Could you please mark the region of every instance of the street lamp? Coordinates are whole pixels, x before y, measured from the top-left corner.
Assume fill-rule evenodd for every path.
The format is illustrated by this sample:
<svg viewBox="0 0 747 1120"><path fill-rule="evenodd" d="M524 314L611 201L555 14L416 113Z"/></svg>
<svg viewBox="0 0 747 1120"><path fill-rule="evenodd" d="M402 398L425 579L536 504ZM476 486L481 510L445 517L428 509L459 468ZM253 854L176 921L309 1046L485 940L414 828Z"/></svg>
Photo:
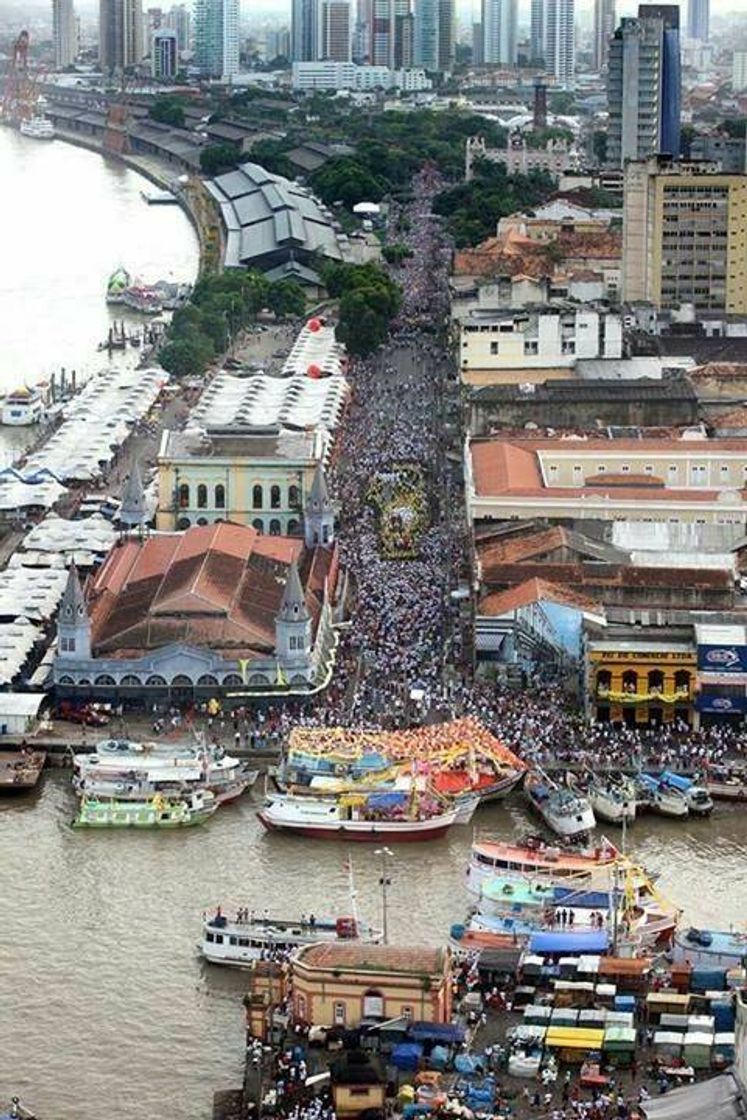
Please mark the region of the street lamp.
<svg viewBox="0 0 747 1120"><path fill-rule="evenodd" d="M387 887L391 884L391 880L388 875L388 859L394 855L389 848L384 847L376 850L374 854L381 857L381 874L379 880L382 893L382 923L383 945L388 944L388 918Z"/></svg>

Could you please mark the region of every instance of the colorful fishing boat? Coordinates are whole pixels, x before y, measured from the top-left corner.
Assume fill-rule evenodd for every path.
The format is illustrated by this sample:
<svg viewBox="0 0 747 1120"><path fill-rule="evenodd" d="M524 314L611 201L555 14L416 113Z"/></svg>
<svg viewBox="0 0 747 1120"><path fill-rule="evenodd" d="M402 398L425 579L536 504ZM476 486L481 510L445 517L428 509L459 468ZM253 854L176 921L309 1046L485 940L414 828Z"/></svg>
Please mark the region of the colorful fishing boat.
<svg viewBox="0 0 747 1120"><path fill-rule="evenodd" d="M73 828L174 828L195 826L204 823L218 808L217 799L208 791L198 791L181 800L170 800L159 795L147 801L98 800L86 797L82 798L79 812L72 822Z"/></svg>
<svg viewBox="0 0 747 1120"><path fill-rule="evenodd" d="M214 913L204 917L201 951L203 957L210 963L249 967L257 960L289 951L304 945L316 943L377 943L381 941L382 931L368 926L353 917L321 918L310 915L295 919L282 919L256 914L248 909L239 909L234 918L229 918L219 906Z"/></svg>
<svg viewBox="0 0 747 1120"><path fill-rule="evenodd" d="M522 843L517 844L485 838L473 842L467 874L467 890L479 896L485 881L504 874L561 883L571 881L575 886L588 888L594 885L608 886L614 865L622 858L619 849L604 836L594 848L567 848L546 842L543 838L533 837Z"/></svg>
<svg viewBox="0 0 747 1120"><path fill-rule="evenodd" d="M267 830L282 831L315 838L386 842L416 841L436 839L444 836L453 825L466 822L465 815L471 817L480 800L475 796L467 814L462 806L443 811L431 804L414 800L409 794L392 791L335 798L312 798L281 794L269 796L257 816Z"/></svg>

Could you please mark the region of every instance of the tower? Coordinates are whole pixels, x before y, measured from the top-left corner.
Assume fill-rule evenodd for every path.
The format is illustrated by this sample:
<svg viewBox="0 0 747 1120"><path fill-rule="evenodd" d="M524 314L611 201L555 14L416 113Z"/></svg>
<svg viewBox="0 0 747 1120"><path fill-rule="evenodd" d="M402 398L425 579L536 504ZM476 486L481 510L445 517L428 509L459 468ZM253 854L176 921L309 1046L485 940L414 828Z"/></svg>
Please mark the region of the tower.
<svg viewBox="0 0 747 1120"><path fill-rule="evenodd" d="M688 0L688 20L687 29L689 38L705 43L709 38L709 0Z"/></svg>
<svg viewBox="0 0 747 1120"><path fill-rule="evenodd" d="M319 21L319 5L313 0L292 0L291 21L291 58L293 62L310 61L316 61L319 57Z"/></svg>
<svg viewBox="0 0 747 1120"><path fill-rule="evenodd" d="M196 0L194 11L194 39L195 61L203 75L222 79L229 78L239 72L239 0Z"/></svg>
<svg viewBox="0 0 747 1120"><path fill-rule="evenodd" d="M574 0L544 0L543 24L544 46L543 55L545 66L554 76L558 84L566 88L573 87L575 71L575 11Z"/></svg>
<svg viewBox="0 0 747 1120"><path fill-rule="evenodd" d="M278 658L284 661L307 660L311 652L311 642L312 636L311 617L307 607L295 557L290 564L281 602L275 621L276 649Z"/></svg>
<svg viewBox="0 0 747 1120"><path fill-rule="evenodd" d="M60 70L69 66L74 62L78 52L75 14L72 0L53 0L53 36L55 69Z"/></svg>
<svg viewBox="0 0 747 1120"><path fill-rule="evenodd" d="M321 545L327 545L332 543L334 539L334 511L330 499L323 468L321 461L317 466L304 512L304 534L306 546L310 548Z"/></svg>
<svg viewBox="0 0 747 1120"><path fill-rule="evenodd" d="M515 65L517 52L517 25L518 5L517 0L482 0L482 22L483 56L484 63L511 66Z"/></svg>
<svg viewBox="0 0 747 1120"><path fill-rule="evenodd" d="M130 529L144 524L146 517L145 497L138 463L134 462L123 491L119 515L119 520L123 528ZM171 31L169 34L174 35Z"/></svg>
<svg viewBox="0 0 747 1120"><path fill-rule="evenodd" d="M601 72L606 69L609 44L615 32L615 0L594 0L594 14L592 64L596 71Z"/></svg>
<svg viewBox="0 0 747 1120"><path fill-rule="evenodd" d="M75 564L70 564L67 582L60 605L58 620L58 642L57 657L65 660L88 660L91 656L91 646L90 623L85 599Z"/></svg>
<svg viewBox="0 0 747 1120"><path fill-rule="evenodd" d="M120 73L127 68L139 64L143 57L143 24L141 0L100 0L99 11L99 65L104 74Z"/></svg>

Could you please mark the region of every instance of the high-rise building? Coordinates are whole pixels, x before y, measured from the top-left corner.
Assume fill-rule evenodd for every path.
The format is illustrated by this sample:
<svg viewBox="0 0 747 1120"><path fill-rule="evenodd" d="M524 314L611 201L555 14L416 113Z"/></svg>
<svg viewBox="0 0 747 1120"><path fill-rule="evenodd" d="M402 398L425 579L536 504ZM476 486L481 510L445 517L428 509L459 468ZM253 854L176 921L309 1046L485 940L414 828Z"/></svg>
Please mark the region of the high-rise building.
<svg viewBox="0 0 747 1120"><path fill-rule="evenodd" d="M341 62L350 62L352 57L352 41L351 12L349 0L321 0L320 53L320 59Z"/></svg>
<svg viewBox="0 0 747 1120"><path fill-rule="evenodd" d="M477 67L484 65L484 54L483 31L482 23L472 23L472 64Z"/></svg>
<svg viewBox="0 0 747 1120"><path fill-rule="evenodd" d="M443 73L449 73L453 69L456 59L457 24L456 19L456 5L455 0L439 0L438 9L438 70Z"/></svg>
<svg viewBox="0 0 747 1120"><path fill-rule="evenodd" d="M515 65L517 54L517 28L518 0L482 0L482 24L484 63L511 66Z"/></svg>
<svg viewBox="0 0 747 1120"><path fill-rule="evenodd" d="M674 5L642 5L637 18L624 18L610 43L607 84L609 117L607 148L607 161L611 166L622 167L626 159L639 159L658 153L665 153L676 157L680 151L680 127L681 85L679 47L679 8Z"/></svg>
<svg viewBox="0 0 747 1120"><path fill-rule="evenodd" d="M615 0L594 0L594 16L592 54L592 64L595 71L602 72L607 68L609 44L615 30Z"/></svg>
<svg viewBox="0 0 747 1120"><path fill-rule="evenodd" d="M191 16L189 7L185 4L179 4L171 7L165 18L165 27L176 32L177 40L177 49L179 53L190 49L191 41Z"/></svg>
<svg viewBox="0 0 747 1120"><path fill-rule="evenodd" d="M125 68L138 65L143 60L143 24L141 0L100 0L99 13L99 64L102 72L109 74L122 72Z"/></svg>
<svg viewBox="0 0 747 1120"><path fill-rule="evenodd" d="M733 92L741 92L747 89L747 50L737 50L733 52L732 69L732 86Z"/></svg>
<svg viewBox="0 0 747 1120"><path fill-rule="evenodd" d="M654 156L644 160L627 162L624 175L622 294L623 301L646 300L665 310L684 303L694 305L695 310L747 314L747 175L722 173L718 162L675 162L664 156Z"/></svg>
<svg viewBox="0 0 747 1120"><path fill-rule="evenodd" d="M268 31L265 40L265 57L268 62L272 62L275 58L283 58L290 59L291 50L290 43L290 32L288 28L282 28L277 30Z"/></svg>
<svg viewBox="0 0 747 1120"><path fill-rule="evenodd" d="M176 31L164 28L160 28L153 33L151 44L151 68L152 76L157 79L170 79L175 77L178 70L178 44Z"/></svg>
<svg viewBox="0 0 747 1120"><path fill-rule="evenodd" d="M414 34L414 60L416 66L420 66L430 71L437 71L439 67L439 6L440 0L417 0L415 7Z"/></svg>
<svg viewBox="0 0 747 1120"><path fill-rule="evenodd" d="M394 67L395 35L395 0L372 0L371 9L371 27L370 60L372 65Z"/></svg>
<svg viewBox="0 0 747 1120"><path fill-rule="evenodd" d="M291 61L316 61L319 57L319 9L318 0L292 0L291 47Z"/></svg>
<svg viewBox="0 0 747 1120"><path fill-rule="evenodd" d="M544 59L545 44L544 40L545 16L545 0L531 0L530 21L530 54L532 62L538 62Z"/></svg>
<svg viewBox="0 0 747 1120"><path fill-rule="evenodd" d="M413 64L414 52L414 17L412 11L411 0L394 0L394 69L410 68Z"/></svg>
<svg viewBox="0 0 747 1120"><path fill-rule="evenodd" d="M194 11L194 42L195 64L203 76L228 80L239 72L239 0L196 0Z"/></svg>
<svg viewBox="0 0 747 1120"><path fill-rule="evenodd" d="M60 70L73 64L78 52L77 24L72 0L53 0L53 36L55 69Z"/></svg>
<svg viewBox="0 0 747 1120"><path fill-rule="evenodd" d="M705 43L709 38L709 0L688 0L688 15L687 30L689 38Z"/></svg>
<svg viewBox="0 0 747 1120"><path fill-rule="evenodd" d="M546 67L554 76L558 84L565 87L572 87L574 82L575 68L575 9L574 0L544 0L543 26L544 36L542 56Z"/></svg>

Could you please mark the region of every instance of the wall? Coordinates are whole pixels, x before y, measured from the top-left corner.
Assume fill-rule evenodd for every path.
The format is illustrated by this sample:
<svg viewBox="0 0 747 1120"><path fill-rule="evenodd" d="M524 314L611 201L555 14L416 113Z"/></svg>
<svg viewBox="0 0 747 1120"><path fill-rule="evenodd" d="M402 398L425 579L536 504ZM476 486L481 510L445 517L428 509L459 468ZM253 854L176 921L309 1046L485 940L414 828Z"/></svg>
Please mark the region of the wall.
<svg viewBox="0 0 747 1120"><path fill-rule="evenodd" d="M398 1017L409 1012L413 1019L432 1022L448 1022L450 1010L446 979L442 977L400 977L368 971L359 975L339 970L339 976L334 976L331 971L308 968L298 961L293 968L293 988L294 1014L298 1017L319 1025L333 1025L336 1021L335 1004L345 1008L345 1026L356 1026L364 1016L364 999L367 993L379 993L383 996L382 1016L387 1019ZM430 985L429 991L424 988L424 981Z"/></svg>

